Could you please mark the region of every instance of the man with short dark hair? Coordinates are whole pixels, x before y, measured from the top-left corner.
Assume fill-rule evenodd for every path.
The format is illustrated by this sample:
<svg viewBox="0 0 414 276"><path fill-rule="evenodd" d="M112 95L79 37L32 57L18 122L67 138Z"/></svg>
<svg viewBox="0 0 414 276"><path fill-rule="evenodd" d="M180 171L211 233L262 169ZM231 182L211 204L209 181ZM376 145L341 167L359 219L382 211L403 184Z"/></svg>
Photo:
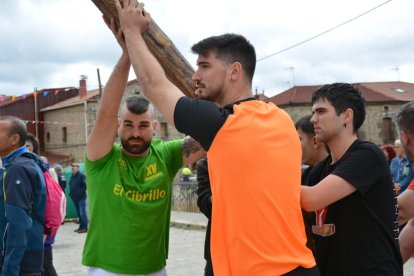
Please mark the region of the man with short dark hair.
<svg viewBox="0 0 414 276"><path fill-rule="evenodd" d="M303 209L310 211L317 211L316 222L312 227L315 239L317 264L322 275L402 275L402 261L398 245L398 226L396 222L398 216L394 188L387 160L377 145L359 140L356 133L365 120L365 101L358 90L348 83L335 83L321 87L312 94L312 110L313 114L311 121L314 126L315 136L318 141L326 144L330 150L330 155L313 168L309 177L309 186L302 186L301 201Z"/></svg>
<svg viewBox="0 0 414 276"><path fill-rule="evenodd" d="M137 4L133 1L123 1L123 5L117 0L116 5L120 20L120 24L128 47L128 54L140 84L145 94L154 104L168 122L176 127L178 131L189 135L199 142L207 152L212 194L211 258L215 275L319 275L312 253L306 246L306 240L300 206L300 144L292 121L288 114L271 103L267 103L255 99L252 92L252 83L256 62L255 48L244 36L233 34L226 34L207 38L194 45L191 50L198 55L197 69L192 78L195 84L195 93L199 99L195 100L185 96L166 76L161 66L149 50L142 35L146 30L150 21L149 14L144 11L142 4Z"/></svg>
<svg viewBox="0 0 414 276"><path fill-rule="evenodd" d="M44 217L46 198L46 190L42 172L36 165L33 159L21 156L23 153L28 152L25 143L27 133L26 126L23 121L15 117L5 116L0 118L0 155L2 159L4 168L2 168L0 175L0 235L3 239L1 246L0 265L1 275L13 276L24 275L42 275L43 267L43 247Z"/></svg>

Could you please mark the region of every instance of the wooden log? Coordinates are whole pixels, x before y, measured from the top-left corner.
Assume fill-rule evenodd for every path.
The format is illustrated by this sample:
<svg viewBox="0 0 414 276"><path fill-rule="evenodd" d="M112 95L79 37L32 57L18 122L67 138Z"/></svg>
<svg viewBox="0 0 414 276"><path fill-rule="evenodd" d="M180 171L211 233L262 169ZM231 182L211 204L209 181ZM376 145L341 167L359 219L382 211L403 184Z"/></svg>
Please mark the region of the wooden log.
<svg viewBox="0 0 414 276"><path fill-rule="evenodd" d="M143 35L148 47L151 52L162 66L168 79L178 87L182 92L188 96L193 97L195 88L191 78L194 72L194 70L185 58L178 50L174 44L169 38L159 27L152 18L148 29ZM113 0L91 0L103 14L106 19L114 18L117 28L119 27L119 17Z"/></svg>

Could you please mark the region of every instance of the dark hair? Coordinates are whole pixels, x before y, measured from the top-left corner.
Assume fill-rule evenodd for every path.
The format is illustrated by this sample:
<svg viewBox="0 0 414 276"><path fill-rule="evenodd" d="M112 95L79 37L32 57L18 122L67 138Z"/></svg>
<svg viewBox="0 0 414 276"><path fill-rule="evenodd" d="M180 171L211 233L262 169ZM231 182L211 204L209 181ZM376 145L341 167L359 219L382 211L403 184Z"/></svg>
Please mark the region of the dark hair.
<svg viewBox="0 0 414 276"><path fill-rule="evenodd" d="M332 104L335 109L337 115L339 115L349 108L353 109L353 130L355 134L363 123L365 119L366 114L365 105L365 101L361 94L360 90L347 83L332 83L334 84L325 85L320 88L313 93L312 98L312 104L316 103L319 99L323 99L328 101Z"/></svg>
<svg viewBox="0 0 414 276"><path fill-rule="evenodd" d="M25 141L29 141L33 146L33 153L36 153L34 154L40 155L40 148L38 139L32 134L30 133L28 133L26 138Z"/></svg>
<svg viewBox="0 0 414 276"><path fill-rule="evenodd" d="M385 144L380 147L382 150L386 151L388 155L387 158L388 161L394 158L395 156L396 158L396 153L394 149L394 146L389 144Z"/></svg>
<svg viewBox="0 0 414 276"><path fill-rule="evenodd" d="M414 102L411 102L404 104L400 109L397 115L397 123L400 130L409 133L410 135L414 135Z"/></svg>
<svg viewBox="0 0 414 276"><path fill-rule="evenodd" d="M19 146L21 147L25 145L26 138L28 133L27 132L26 124L20 119L16 117L10 116L2 116L1 118L0 116L0 120L5 121L9 121L10 123L10 131L9 135L16 134L20 135L19 136Z"/></svg>
<svg viewBox="0 0 414 276"><path fill-rule="evenodd" d="M314 126L310 121L312 117L312 115L306 115L297 121L295 125L296 129L300 129L305 133L313 136L315 135Z"/></svg>
<svg viewBox="0 0 414 276"><path fill-rule="evenodd" d="M202 40L191 47L192 52L203 56L207 56L211 52L215 52L216 56L221 59L228 63L240 62L244 71L245 71L248 78L252 83L253 76L255 71L256 61L256 55L255 50L252 44L244 37L240 35L234 34L225 34L218 36L213 36Z"/></svg>
<svg viewBox="0 0 414 276"><path fill-rule="evenodd" d="M138 96L133 96L126 99L125 104L126 108L131 112L138 115L146 112L150 110L151 111L153 111L153 107L148 99Z"/></svg>

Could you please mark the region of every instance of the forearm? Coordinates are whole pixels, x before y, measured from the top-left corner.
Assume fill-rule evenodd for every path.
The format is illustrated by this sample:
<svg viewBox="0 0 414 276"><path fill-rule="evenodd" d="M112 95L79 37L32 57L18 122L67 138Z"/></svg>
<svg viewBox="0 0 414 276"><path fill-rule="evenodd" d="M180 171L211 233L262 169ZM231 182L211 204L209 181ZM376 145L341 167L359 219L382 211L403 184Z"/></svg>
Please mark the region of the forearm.
<svg viewBox="0 0 414 276"><path fill-rule="evenodd" d="M128 54L123 52L122 55L114 68L106 85L104 91L97 118L97 120L102 119L102 117L109 117L113 119L117 120L119 107L126 87L131 64L129 58Z"/></svg>
<svg viewBox="0 0 414 276"><path fill-rule="evenodd" d="M118 124L118 111L127 83L130 66L129 56L124 51L121 57L115 67L108 81L104 91L97 115L97 119L87 143L86 150L86 156L91 161L97 160L108 153L111 149L116 136Z"/></svg>
<svg viewBox="0 0 414 276"><path fill-rule="evenodd" d="M300 200L301 208L308 212L315 211L319 210L324 208L326 206L319 206L317 198L315 194L313 187L305 186L301 186L301 191Z"/></svg>
<svg viewBox="0 0 414 276"><path fill-rule="evenodd" d="M147 46L142 34L138 34L131 31L126 30L124 33L128 51L132 66L136 74L138 81L143 88L146 96L152 101L157 101L155 100L163 95L157 95L156 92L157 91L154 87L168 80L167 79L164 71L160 64L152 54Z"/></svg>

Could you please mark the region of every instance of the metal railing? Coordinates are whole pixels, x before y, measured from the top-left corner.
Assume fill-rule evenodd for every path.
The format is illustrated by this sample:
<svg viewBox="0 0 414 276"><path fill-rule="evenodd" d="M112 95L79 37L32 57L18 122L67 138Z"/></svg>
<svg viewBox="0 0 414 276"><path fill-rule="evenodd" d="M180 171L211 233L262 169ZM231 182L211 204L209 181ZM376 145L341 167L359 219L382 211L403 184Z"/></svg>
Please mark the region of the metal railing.
<svg viewBox="0 0 414 276"><path fill-rule="evenodd" d="M173 183L172 202L172 210L176 211L191 212L200 212L197 203L197 193L196 195L197 187L197 182L193 181L178 181Z"/></svg>

